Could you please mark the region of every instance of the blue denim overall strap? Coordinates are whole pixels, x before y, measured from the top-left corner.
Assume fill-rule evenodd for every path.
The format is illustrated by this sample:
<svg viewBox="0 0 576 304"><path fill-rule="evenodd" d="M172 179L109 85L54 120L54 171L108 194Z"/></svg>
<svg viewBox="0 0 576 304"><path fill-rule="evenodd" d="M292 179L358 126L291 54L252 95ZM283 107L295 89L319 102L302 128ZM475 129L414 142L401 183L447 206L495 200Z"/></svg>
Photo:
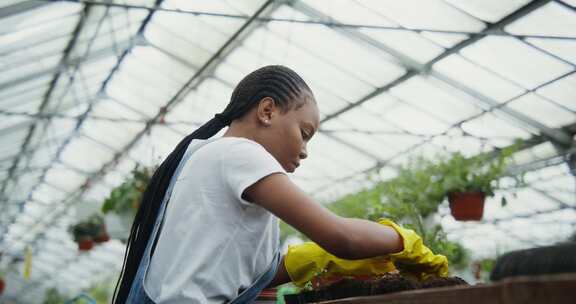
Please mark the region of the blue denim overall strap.
<svg viewBox="0 0 576 304"><path fill-rule="evenodd" d="M253 303L263 289L267 287L273 279L277 271L278 266L280 262L281 253L278 248L273 259L267 270L249 287L240 293L236 298L229 302L229 304L246 304Z"/></svg>

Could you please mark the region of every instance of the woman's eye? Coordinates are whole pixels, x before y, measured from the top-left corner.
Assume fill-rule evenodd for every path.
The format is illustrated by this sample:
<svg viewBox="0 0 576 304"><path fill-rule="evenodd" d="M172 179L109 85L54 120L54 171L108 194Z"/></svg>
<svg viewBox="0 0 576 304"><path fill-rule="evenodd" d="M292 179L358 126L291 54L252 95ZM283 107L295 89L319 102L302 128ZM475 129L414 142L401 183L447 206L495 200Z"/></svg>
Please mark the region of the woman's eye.
<svg viewBox="0 0 576 304"><path fill-rule="evenodd" d="M301 130L301 134L303 139L307 139L307 135L305 131Z"/></svg>

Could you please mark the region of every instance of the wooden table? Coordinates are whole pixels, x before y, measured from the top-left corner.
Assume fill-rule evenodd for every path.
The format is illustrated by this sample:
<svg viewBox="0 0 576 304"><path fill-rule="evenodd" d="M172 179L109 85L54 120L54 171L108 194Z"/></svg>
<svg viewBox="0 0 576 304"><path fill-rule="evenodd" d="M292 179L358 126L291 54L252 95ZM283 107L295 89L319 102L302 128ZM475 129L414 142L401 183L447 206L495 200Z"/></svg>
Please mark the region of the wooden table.
<svg viewBox="0 0 576 304"><path fill-rule="evenodd" d="M576 304L576 273L519 277L507 279L497 283L483 284L471 286L461 286L407 291L384 295L349 298L331 301L321 302L325 304L373 304L377 303L396 304L469 304L481 303L500 304L516 303L537 304L554 304L559 303Z"/></svg>

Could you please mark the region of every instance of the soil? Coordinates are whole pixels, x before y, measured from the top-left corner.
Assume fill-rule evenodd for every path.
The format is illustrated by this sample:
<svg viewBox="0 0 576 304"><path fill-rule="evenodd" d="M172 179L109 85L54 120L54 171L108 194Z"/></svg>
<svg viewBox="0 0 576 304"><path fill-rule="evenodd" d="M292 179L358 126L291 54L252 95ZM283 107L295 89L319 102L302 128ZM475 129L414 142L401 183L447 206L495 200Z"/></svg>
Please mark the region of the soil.
<svg viewBox="0 0 576 304"><path fill-rule="evenodd" d="M424 281L420 283L420 288L424 289L425 288L432 288L443 287L459 285L469 285L466 281L458 277L447 277L443 278L437 278L429 280Z"/></svg>
<svg viewBox="0 0 576 304"><path fill-rule="evenodd" d="M289 295L285 295L286 304L297 304L312 303L359 296L378 295L409 290L428 288L433 288L460 285L470 285L465 281L458 277L437 278L431 279L421 282L414 281L397 274L388 274L378 279L370 281L351 279L343 279L329 286L323 287L315 290L302 292L299 294Z"/></svg>

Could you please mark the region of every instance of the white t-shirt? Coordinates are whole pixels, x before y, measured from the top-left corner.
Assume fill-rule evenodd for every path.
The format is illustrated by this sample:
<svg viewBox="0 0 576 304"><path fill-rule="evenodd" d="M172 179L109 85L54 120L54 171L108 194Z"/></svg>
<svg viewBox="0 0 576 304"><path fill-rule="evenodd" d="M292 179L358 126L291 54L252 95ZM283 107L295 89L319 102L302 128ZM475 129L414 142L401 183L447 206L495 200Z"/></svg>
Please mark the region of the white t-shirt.
<svg viewBox="0 0 576 304"><path fill-rule="evenodd" d="M185 164L176 182L166 211L164 224L146 276L144 287L151 299L158 303L224 303L236 297L239 290L250 286L272 261L279 244L279 228L278 219L268 211L258 205L248 202L241 197L245 189L268 175L279 172L286 173L275 158L256 142L244 138L222 137L209 142L196 150L197 145L201 144L203 140L193 140L186 153L195 150Z"/></svg>

